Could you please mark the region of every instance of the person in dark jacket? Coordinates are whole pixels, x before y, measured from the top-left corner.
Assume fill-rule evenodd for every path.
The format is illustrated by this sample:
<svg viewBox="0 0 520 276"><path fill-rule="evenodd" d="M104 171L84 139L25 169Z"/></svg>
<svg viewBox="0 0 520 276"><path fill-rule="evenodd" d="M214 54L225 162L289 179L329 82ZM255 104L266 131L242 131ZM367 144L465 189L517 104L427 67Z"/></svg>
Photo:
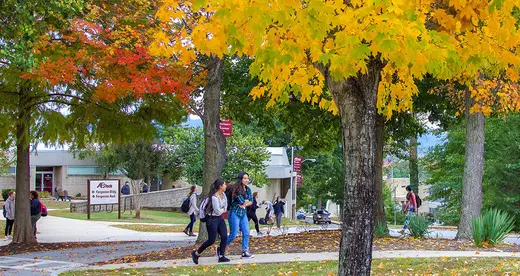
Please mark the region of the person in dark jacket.
<svg viewBox="0 0 520 276"><path fill-rule="evenodd" d="M252 219L255 225L255 228L257 232L257 235L260 236L264 234L261 232L260 232L258 219L256 214L256 210L259 208L257 199L258 197L258 192L254 192L253 195L253 201L252 205L248 206L246 209L246 214L248 218L248 223Z"/></svg>
<svg viewBox="0 0 520 276"><path fill-rule="evenodd" d="M130 193L130 188L127 180L124 185L121 189L121 194L125 195L129 195Z"/></svg>
<svg viewBox="0 0 520 276"><path fill-rule="evenodd" d="M36 234L37 230L36 225L37 221L41 218L41 204L38 198L39 198L38 193L35 191L30 191L30 205L31 221L33 232L36 239Z"/></svg>
<svg viewBox="0 0 520 276"><path fill-rule="evenodd" d="M278 196L273 206L275 216L276 216L277 227L280 229L281 225L281 220L284 213L284 209L285 201L281 200L280 199Z"/></svg>

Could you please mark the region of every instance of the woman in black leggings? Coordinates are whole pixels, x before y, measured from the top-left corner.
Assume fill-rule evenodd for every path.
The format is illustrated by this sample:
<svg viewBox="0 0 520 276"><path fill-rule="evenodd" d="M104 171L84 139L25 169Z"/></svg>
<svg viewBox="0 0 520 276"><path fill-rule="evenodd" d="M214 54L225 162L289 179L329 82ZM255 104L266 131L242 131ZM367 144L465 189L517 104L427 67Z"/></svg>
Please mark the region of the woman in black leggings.
<svg viewBox="0 0 520 276"><path fill-rule="evenodd" d="M197 264L201 253L207 248L214 244L218 233L221 238L220 245L217 249L218 262L229 262L230 260L225 257L225 253L227 238L227 229L225 221L222 217L222 213L227 212L227 198L225 194L226 186L224 181L218 178L212 185L209 196L205 199L201 205L200 212L204 214L204 216L201 215L200 218L205 218L208 235L208 239L196 250L192 250L192 258L194 263Z"/></svg>
<svg viewBox="0 0 520 276"><path fill-rule="evenodd" d="M259 222L256 214L256 210L259 208L257 199L258 195L258 192L254 192L253 195L253 201L252 205L248 206L246 212L248 219L248 223L252 219L255 225L255 228L257 232L258 237L259 236L263 235L259 228Z"/></svg>

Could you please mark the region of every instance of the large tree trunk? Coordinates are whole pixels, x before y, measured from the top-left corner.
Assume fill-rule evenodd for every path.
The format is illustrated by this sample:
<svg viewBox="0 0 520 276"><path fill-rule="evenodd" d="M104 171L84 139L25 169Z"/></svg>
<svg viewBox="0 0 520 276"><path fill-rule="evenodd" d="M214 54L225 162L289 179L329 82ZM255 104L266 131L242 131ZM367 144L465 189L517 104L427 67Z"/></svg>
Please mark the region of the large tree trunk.
<svg viewBox="0 0 520 276"><path fill-rule="evenodd" d="M220 129L220 90L222 82L223 62L219 57L209 56L207 79L203 97L204 105L204 111L203 122L205 138L204 169L203 167L203 197L209 193L211 185L217 178L221 178L223 168L226 160L226 140ZM201 222L200 224L197 242L201 242L207 240L207 235L205 223Z"/></svg>
<svg viewBox="0 0 520 276"><path fill-rule="evenodd" d="M30 153L29 149L30 139L29 127L31 115L30 110L27 106L29 105L29 98L21 97L16 131L17 145L16 178L16 195L15 216L14 232L13 243L37 243L32 228L30 214L30 200L29 196L30 188Z"/></svg>
<svg viewBox="0 0 520 276"><path fill-rule="evenodd" d="M384 206L383 189L383 176L384 144L384 128L385 118L381 115L378 114L376 118L376 138L375 167L375 183L374 198L375 196L374 205L374 224L377 228L377 226L384 227L386 232L388 232L386 217Z"/></svg>
<svg viewBox="0 0 520 276"><path fill-rule="evenodd" d="M463 191L461 205L462 213L458 228L457 239L467 239L472 233L472 219L481 214L482 204L482 184L484 165L484 145L485 123L485 117L481 112L477 112L470 114L469 110L473 106L474 101L470 96L470 92L466 91L466 130L465 153L465 159L463 179Z"/></svg>
<svg viewBox="0 0 520 276"><path fill-rule="evenodd" d="M373 218L375 179L376 131L376 117L377 113L376 106L378 87L382 65L379 61L372 60L367 64L368 70L366 74L344 80L336 81L326 71L327 83L340 113L342 128L342 138L345 173L343 220L340 246L338 275L370 275L372 255L373 223Z"/></svg>
<svg viewBox="0 0 520 276"><path fill-rule="evenodd" d="M412 189L415 194L419 194L419 180L418 161L418 157L417 152L418 144L416 135L415 135L410 138L409 153L409 161L410 181L410 185L412 185Z"/></svg>

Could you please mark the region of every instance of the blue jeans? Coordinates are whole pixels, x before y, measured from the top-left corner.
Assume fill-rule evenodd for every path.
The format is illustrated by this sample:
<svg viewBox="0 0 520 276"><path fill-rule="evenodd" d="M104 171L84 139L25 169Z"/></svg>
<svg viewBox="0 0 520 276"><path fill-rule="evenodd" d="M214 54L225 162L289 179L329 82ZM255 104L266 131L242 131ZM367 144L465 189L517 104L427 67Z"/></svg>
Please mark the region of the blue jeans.
<svg viewBox="0 0 520 276"><path fill-rule="evenodd" d="M196 223L196 218L195 214L191 214L193 215L190 215L190 222L187 226L186 228L188 229L190 233L193 232L193 228L195 221Z"/></svg>
<svg viewBox="0 0 520 276"><path fill-rule="evenodd" d="M410 208L405 218L405 222L403 228L403 230L406 230L407 229L410 222L412 216L415 216L415 212L413 208Z"/></svg>
<svg viewBox="0 0 520 276"><path fill-rule="evenodd" d="M227 247L236 237L238 232L239 226L242 233L242 251L248 251L248 247L250 234L249 223L247 216L244 212L244 217L239 217L235 212L229 211L228 220L230 229L230 233L227 240Z"/></svg>

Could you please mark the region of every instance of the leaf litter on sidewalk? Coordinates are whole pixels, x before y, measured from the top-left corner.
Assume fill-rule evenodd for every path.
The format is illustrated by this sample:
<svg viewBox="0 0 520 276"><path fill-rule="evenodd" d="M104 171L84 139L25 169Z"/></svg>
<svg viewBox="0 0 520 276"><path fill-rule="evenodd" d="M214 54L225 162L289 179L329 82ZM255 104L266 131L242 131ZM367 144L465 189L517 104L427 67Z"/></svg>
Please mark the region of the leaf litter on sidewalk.
<svg viewBox="0 0 520 276"><path fill-rule="evenodd" d="M269 236L250 239L250 251L254 254L301 253L324 252L338 252L339 248L341 231L337 230L323 230L321 231L313 231L296 234L292 234L277 236ZM375 238L373 244L373 250L378 251L410 250L439 251L486 251L509 252L520 252L520 245L510 244L502 244L496 247L484 248L476 248L471 242L442 239L384 238ZM189 258L192 250L198 248L199 244L174 248L168 250L160 251L156 251L139 255L131 255L118 259L105 262L106 263L128 263L163 260L176 260ZM226 255L239 255L241 252L241 239L239 236L226 250ZM219 244L218 240L213 246L202 253L202 256L212 256L215 254L213 248Z"/></svg>

